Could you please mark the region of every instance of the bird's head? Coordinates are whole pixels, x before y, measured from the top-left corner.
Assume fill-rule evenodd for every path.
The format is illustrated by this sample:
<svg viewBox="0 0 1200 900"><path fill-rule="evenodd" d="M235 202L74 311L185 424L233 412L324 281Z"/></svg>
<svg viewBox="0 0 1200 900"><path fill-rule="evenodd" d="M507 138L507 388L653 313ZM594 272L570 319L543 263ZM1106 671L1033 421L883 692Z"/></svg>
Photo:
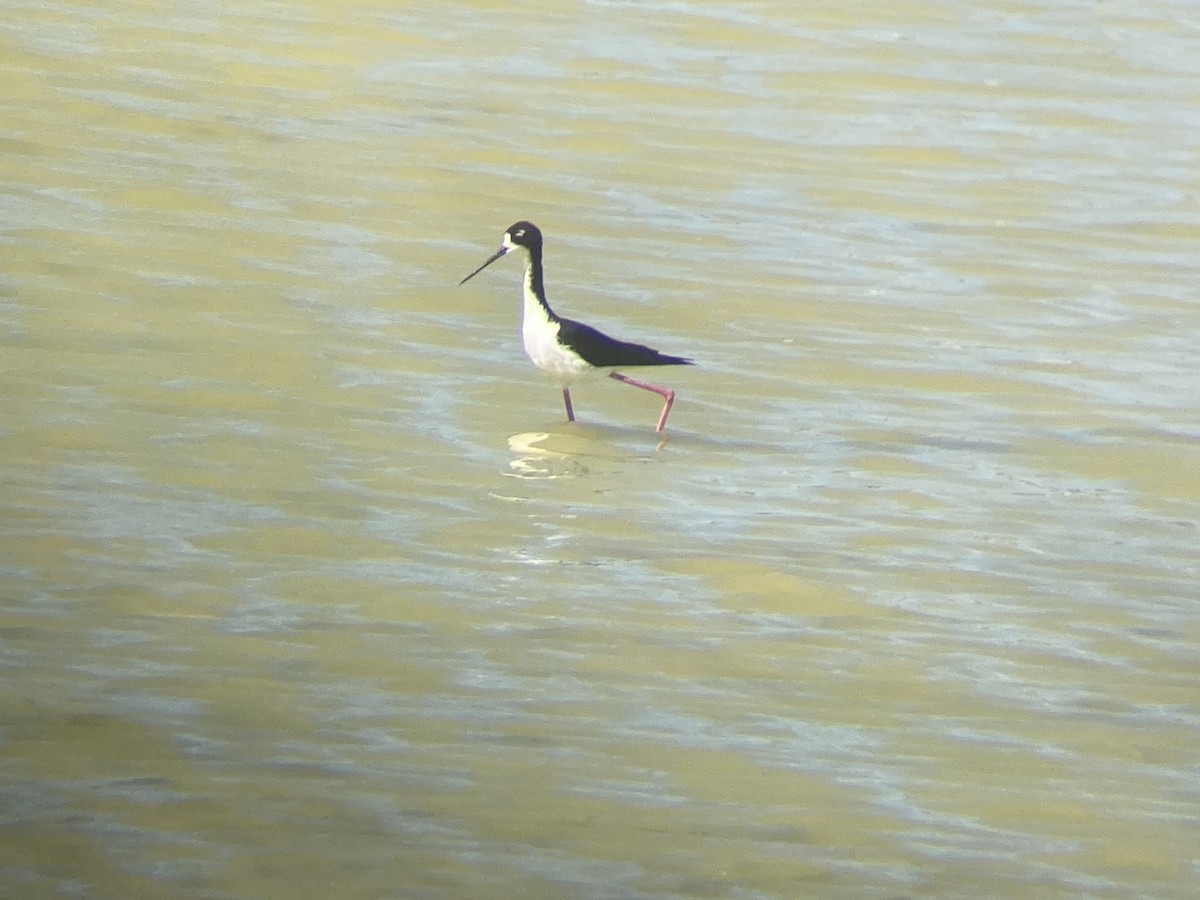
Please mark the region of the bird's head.
<svg viewBox="0 0 1200 900"><path fill-rule="evenodd" d="M512 251L518 249L525 251L527 255L533 255L540 254L542 243L542 235L537 226L530 222L522 220L513 224L506 230L500 248L480 266L461 281L460 285L469 280L498 259Z"/></svg>

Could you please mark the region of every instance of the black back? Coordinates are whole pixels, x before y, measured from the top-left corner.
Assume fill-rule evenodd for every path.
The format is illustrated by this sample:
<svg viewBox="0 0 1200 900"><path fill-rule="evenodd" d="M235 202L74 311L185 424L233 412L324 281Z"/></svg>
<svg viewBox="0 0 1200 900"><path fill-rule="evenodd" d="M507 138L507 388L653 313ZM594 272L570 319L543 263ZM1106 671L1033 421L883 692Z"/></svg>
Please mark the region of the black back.
<svg viewBox="0 0 1200 900"><path fill-rule="evenodd" d="M692 359L668 355L644 345L617 340L589 325L558 316L560 327L558 340L578 354L589 364L598 368L633 366L692 365Z"/></svg>

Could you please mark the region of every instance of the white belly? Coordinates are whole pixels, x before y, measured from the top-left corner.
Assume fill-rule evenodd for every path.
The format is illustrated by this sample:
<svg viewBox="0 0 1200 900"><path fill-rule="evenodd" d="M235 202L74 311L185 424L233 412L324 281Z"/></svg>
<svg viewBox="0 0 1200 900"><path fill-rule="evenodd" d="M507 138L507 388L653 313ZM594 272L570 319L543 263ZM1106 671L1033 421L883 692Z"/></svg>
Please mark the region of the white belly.
<svg viewBox="0 0 1200 900"><path fill-rule="evenodd" d="M530 291L527 283L524 300L522 335L525 352L537 368L557 380L562 386L566 387L583 375L597 371L573 351L559 344L558 339L560 324L550 319L545 310Z"/></svg>
<svg viewBox="0 0 1200 900"><path fill-rule="evenodd" d="M554 378L565 387L583 375L596 370L589 365L577 354L559 344L557 340L559 325L542 315L531 315L527 313L524 320L522 335L525 352L537 368Z"/></svg>

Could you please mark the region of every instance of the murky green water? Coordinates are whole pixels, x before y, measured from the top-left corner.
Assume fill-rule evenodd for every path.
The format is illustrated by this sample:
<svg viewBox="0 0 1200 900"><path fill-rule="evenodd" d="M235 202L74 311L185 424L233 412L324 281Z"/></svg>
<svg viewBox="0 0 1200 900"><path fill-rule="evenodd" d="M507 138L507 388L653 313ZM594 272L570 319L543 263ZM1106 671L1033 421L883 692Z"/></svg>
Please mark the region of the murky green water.
<svg viewBox="0 0 1200 900"><path fill-rule="evenodd" d="M136 1L92 4L12 3L0 26L4 127L0 142L0 666L0 894L16 897L1189 897L1200 874L1200 370L1199 18L1192 4L865 4L851 10L790 4L475 3L421 10L371 2L188 7ZM578 424L564 424L557 388L528 366L519 344L519 265L510 259L457 288L518 217L546 231L548 289L560 311L700 363L666 375L680 395L660 447L656 397L601 379L574 390Z"/></svg>

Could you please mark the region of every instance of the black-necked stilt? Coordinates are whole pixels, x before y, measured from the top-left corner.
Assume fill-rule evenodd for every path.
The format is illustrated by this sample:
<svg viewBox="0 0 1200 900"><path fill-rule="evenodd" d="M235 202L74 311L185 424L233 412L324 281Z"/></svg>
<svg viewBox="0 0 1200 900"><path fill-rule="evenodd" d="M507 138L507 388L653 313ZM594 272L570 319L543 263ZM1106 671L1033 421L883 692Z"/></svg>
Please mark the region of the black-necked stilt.
<svg viewBox="0 0 1200 900"><path fill-rule="evenodd" d="M624 383L660 394L665 402L655 430L662 432L675 399L674 390L636 380L621 373L615 369L638 366L691 365L690 359L665 354L644 345L617 340L588 325L558 316L548 304L544 290L542 256L543 235L535 225L527 221L520 221L509 227L498 250L479 267L461 281L460 286L501 257L514 250L524 250L527 262L524 283L523 343L527 355L538 368L556 378L561 384L568 421L575 421L569 387L578 377L609 368L609 376Z"/></svg>

